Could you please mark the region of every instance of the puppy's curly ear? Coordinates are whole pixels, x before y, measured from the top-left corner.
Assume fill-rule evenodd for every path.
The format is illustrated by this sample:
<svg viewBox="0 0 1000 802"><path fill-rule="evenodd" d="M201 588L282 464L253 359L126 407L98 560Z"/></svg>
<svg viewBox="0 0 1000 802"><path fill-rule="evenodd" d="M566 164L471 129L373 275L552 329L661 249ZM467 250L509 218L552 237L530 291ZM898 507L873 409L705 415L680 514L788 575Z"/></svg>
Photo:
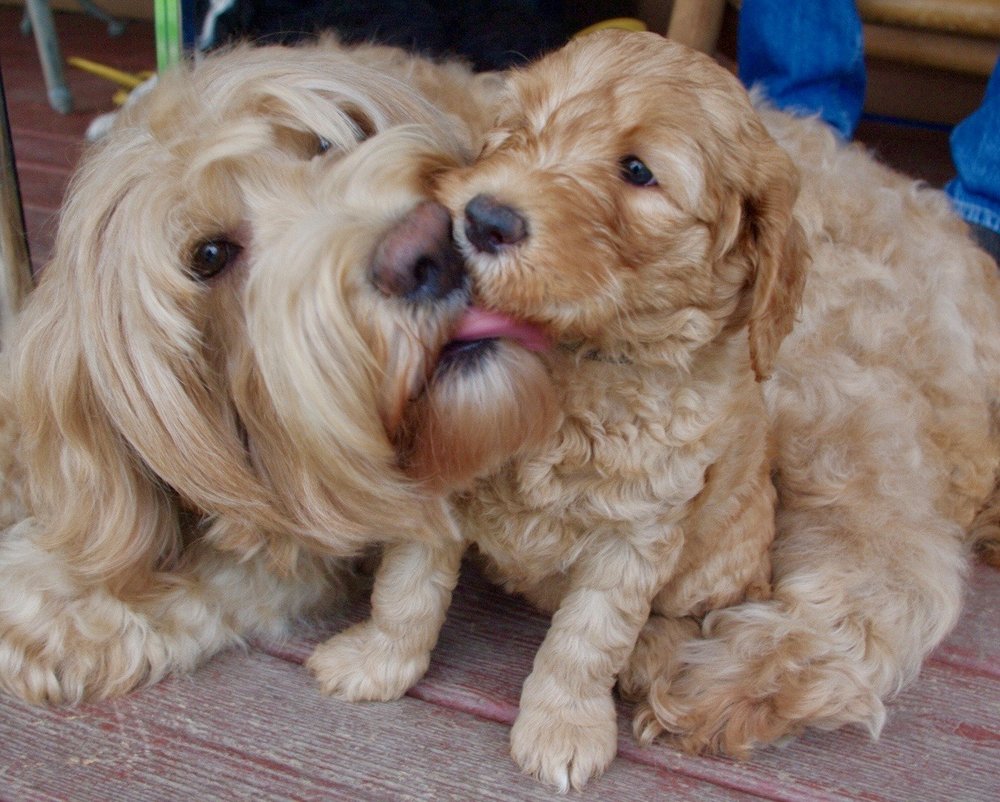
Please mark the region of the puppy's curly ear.
<svg viewBox="0 0 1000 802"><path fill-rule="evenodd" d="M758 380L766 379L771 373L779 346L791 329L802 298L809 258L804 232L793 216L793 208L798 192L798 172L788 156L766 133L761 133L754 145L756 151L754 183L744 199L745 243L751 260L753 292L748 324L751 363Z"/></svg>

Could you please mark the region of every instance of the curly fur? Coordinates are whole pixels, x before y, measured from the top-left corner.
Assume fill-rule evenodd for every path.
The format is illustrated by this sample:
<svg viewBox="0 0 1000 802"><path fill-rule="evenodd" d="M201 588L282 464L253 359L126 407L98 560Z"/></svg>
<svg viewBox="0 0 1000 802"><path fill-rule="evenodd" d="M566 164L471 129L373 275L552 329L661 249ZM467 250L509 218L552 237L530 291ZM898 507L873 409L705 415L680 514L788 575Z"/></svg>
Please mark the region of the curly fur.
<svg viewBox="0 0 1000 802"><path fill-rule="evenodd" d="M778 345L790 328L802 289L805 264L802 232L791 217L798 175L747 105L729 107L736 80L721 72L704 73L682 53L656 64L665 81L680 69L708 96L717 97L714 117L690 101L666 115L673 136L646 144L658 166L663 192L649 193L621 181L619 160L646 139L636 120L657 116L661 98L606 81L617 65L606 63L589 75L570 68L580 48L574 46L511 78L499 123L474 167L443 172L437 193L457 216L456 235L469 261L477 300L492 310L542 330L556 346L537 358L502 337L486 355L452 373L449 387L493 405L513 368L543 363L554 382L554 403L538 393L511 411L532 418L531 436L493 462L498 470L452 500L460 528L506 585L554 611L553 623L523 690L521 711L511 735L513 757L524 769L561 788L580 786L614 756L617 730L611 690L652 610L677 619L768 593L769 549L775 528L767 427L759 380L770 372ZM458 569L462 546L417 544L387 551L376 578L372 618L318 648L309 662L327 691L349 699L385 699L400 695L426 665L432 627L413 628L414 610L439 627ZM461 222L466 201L490 192L519 210L531 232L529 240L492 257L468 243ZM424 435L416 440L436 458L419 470L447 487L451 461L491 445L488 427L463 444L431 419L463 422L466 405L442 406L432 415L415 410ZM693 116L714 134L696 141L684 128ZM706 187L709 162L727 175L718 187ZM723 143L744 137L756 147L734 152ZM592 110L611 111L624 131L609 131L609 118Z"/></svg>
<svg viewBox="0 0 1000 802"><path fill-rule="evenodd" d="M479 546L499 580L556 613L523 691L511 749L521 768L565 789L603 770L616 751L612 684L639 701L635 731L644 742L666 731L687 749L739 753L804 729L862 723L877 733L884 720L884 700L915 678L921 662L957 620L970 539L996 547L997 404L1000 387L1000 286L993 263L974 246L943 195L881 167L860 149L841 145L820 123L754 107L736 80L710 60L651 34L608 32L585 38L512 76L503 115L478 163L449 173L441 184L460 236L473 224L470 200L484 196L524 218L524 240L481 248L470 234L463 243L482 303L542 326L562 346L547 358L559 391L563 421L554 435L457 499L465 534ZM638 157L654 172L656 184L636 187L621 175L625 157ZM766 588L772 517L771 469L777 488L772 594Z"/></svg>
<svg viewBox="0 0 1000 802"><path fill-rule="evenodd" d="M765 385L765 399L776 442L774 467L779 497L772 599L712 613L703 620L703 637L678 646L670 671L659 672L636 718L636 731L645 741L666 729L686 748L746 755L751 749L812 727L827 729L858 723L877 736L885 722L885 702L916 678L923 660L958 620L970 545L986 555L996 552L996 480L1000 457L996 412L1000 386L1000 288L994 263L974 245L943 194L879 165L859 147L844 146L821 124L762 108L764 124L801 170L803 188L794 213L808 235L813 260L801 315L779 354L773 380ZM659 659L648 643L634 658L647 666Z"/></svg>

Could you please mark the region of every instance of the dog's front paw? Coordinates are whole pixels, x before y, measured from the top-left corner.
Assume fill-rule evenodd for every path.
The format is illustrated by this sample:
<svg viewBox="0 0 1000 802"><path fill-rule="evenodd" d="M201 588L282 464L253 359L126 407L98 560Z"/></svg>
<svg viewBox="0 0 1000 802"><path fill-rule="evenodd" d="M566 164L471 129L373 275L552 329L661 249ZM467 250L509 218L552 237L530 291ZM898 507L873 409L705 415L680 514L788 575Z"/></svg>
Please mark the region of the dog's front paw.
<svg viewBox="0 0 1000 802"><path fill-rule="evenodd" d="M171 649L147 615L141 613L100 586L93 587L77 585L64 559L37 546L33 538L35 519L27 519L5 533L0 546L0 690L34 703L73 704L86 700L119 696L146 682L156 681L171 668L171 662L185 651L176 644Z"/></svg>
<svg viewBox="0 0 1000 802"><path fill-rule="evenodd" d="M78 605L79 622L70 620L68 615L40 623L35 631L30 631L21 620L12 625L6 614L0 614L0 689L36 704L74 704L85 700L120 696L147 682L154 682L163 676L169 668L167 650L155 633L131 620L109 603L108 620L87 619L82 605Z"/></svg>
<svg viewBox="0 0 1000 802"><path fill-rule="evenodd" d="M428 650L410 647L402 640L394 639L382 632L369 620L350 628L317 646L306 665L319 682L322 692L349 701L387 701L399 698L423 676L429 664L430 654Z"/></svg>
<svg viewBox="0 0 1000 802"><path fill-rule="evenodd" d="M87 656L77 657L71 662L41 654L44 648L34 643L18 643L8 630L0 633L0 690L35 704L51 704L78 703L96 690L100 695L108 695L100 685L95 665L88 665Z"/></svg>
<svg viewBox="0 0 1000 802"><path fill-rule="evenodd" d="M549 706L523 707L514 724L511 734L511 755L522 770L564 793L571 787L581 789L589 779L602 773L615 757L617 746L616 714L612 697L608 695L563 707Z"/></svg>

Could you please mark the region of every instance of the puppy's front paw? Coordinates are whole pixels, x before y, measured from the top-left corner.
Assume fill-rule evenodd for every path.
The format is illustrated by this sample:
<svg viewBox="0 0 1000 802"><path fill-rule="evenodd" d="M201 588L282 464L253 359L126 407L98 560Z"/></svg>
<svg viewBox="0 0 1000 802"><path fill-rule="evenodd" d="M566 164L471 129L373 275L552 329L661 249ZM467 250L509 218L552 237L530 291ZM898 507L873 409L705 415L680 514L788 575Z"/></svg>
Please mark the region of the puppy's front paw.
<svg viewBox="0 0 1000 802"><path fill-rule="evenodd" d="M382 632L369 620L350 628L317 646L306 665L316 678L323 693L348 701L387 701L399 698L423 676L429 664L430 654L427 650L408 647L405 641L394 639Z"/></svg>
<svg viewBox="0 0 1000 802"><path fill-rule="evenodd" d="M581 789L589 779L602 773L615 757L617 746L616 714L612 697L608 695L563 707L549 706L523 707L514 724L511 734L511 755L522 770L564 793L571 787Z"/></svg>

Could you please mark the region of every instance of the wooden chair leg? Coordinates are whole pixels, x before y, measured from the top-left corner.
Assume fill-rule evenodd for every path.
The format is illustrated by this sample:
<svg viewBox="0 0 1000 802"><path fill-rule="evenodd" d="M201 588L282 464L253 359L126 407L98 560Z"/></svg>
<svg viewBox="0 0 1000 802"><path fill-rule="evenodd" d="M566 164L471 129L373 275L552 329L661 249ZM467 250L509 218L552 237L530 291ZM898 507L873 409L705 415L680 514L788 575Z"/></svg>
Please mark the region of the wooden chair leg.
<svg viewBox="0 0 1000 802"><path fill-rule="evenodd" d="M721 28L726 0L674 0L673 7L667 32L667 37L705 53L714 53Z"/></svg>

